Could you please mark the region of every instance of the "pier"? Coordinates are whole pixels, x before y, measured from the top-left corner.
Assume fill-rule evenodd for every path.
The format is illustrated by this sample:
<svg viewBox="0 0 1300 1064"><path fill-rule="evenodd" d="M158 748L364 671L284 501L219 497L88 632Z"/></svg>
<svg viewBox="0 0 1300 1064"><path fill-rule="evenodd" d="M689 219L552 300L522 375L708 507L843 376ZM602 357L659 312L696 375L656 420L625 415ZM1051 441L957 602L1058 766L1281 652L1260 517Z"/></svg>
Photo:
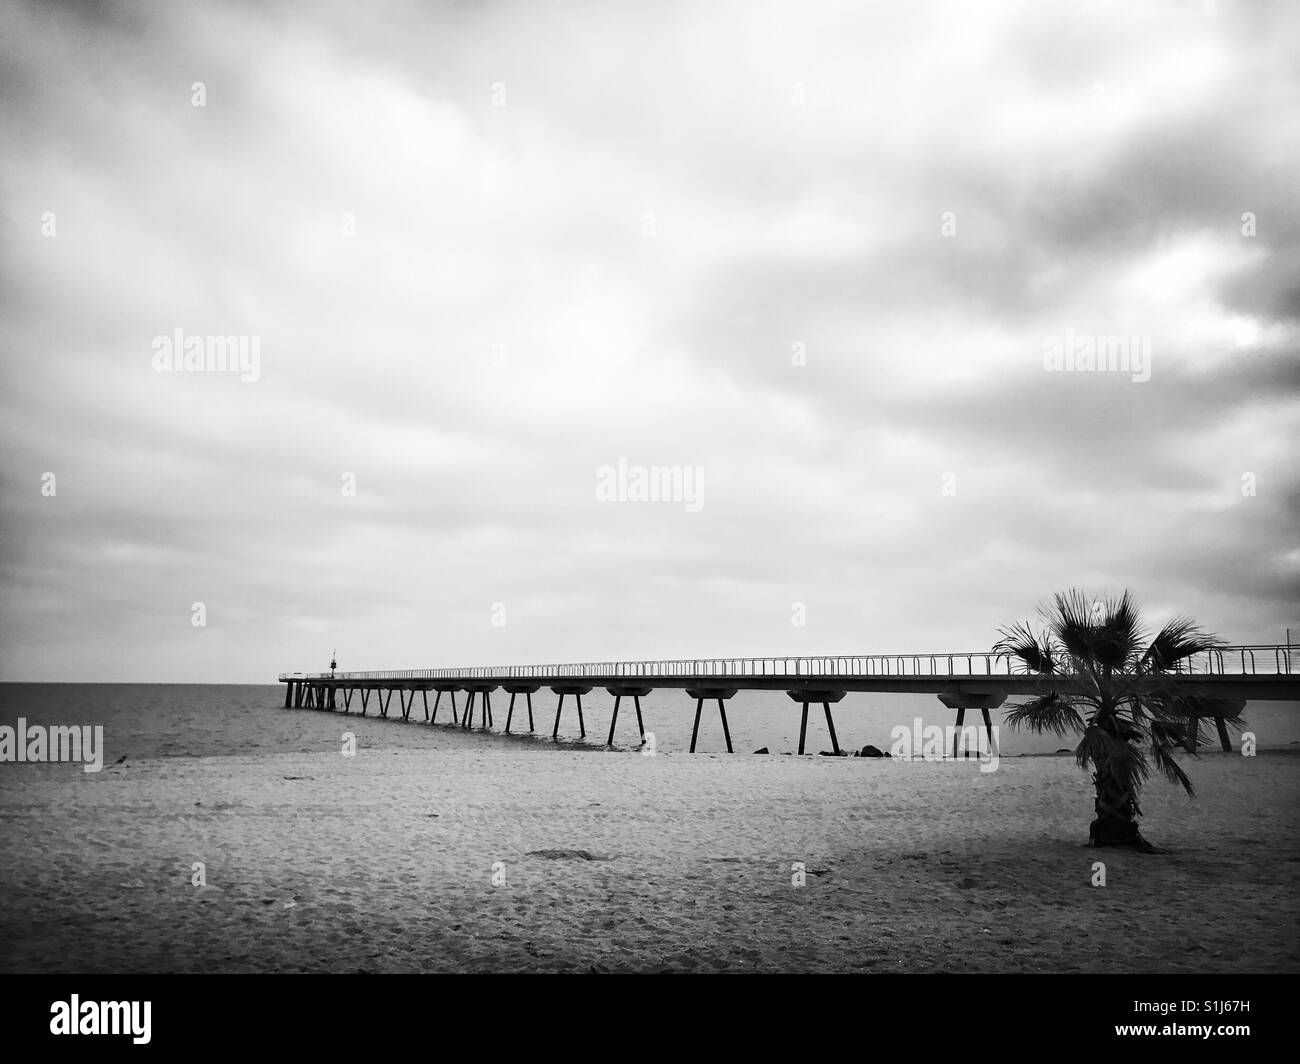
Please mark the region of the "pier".
<svg viewBox="0 0 1300 1064"><path fill-rule="evenodd" d="M530 733L535 732L532 697L546 687L558 698L551 738L557 739L566 698L573 698L582 739L587 738L581 698L601 686L616 700L606 745L613 746L622 700L632 699L642 744L646 737L640 699L657 689L679 689L696 704L690 751L694 754L705 703L716 702L728 753L733 751L725 703L744 690L784 690L802 710L799 751L803 755L809 705L822 706L836 755L840 752L831 707L853 692L932 693L955 715L960 730L967 710L979 710L991 738L991 712L1009 697L1030 695L1043 689L1044 677L1022 671L1007 653L964 652L936 654L683 659L349 672L281 673L278 681L286 685L284 708L306 708L367 714L372 697L380 717L388 718L393 694L397 693L401 718L408 721L419 697L424 721L435 723L444 696L448 696L452 724L472 729L477 701L481 728L495 727L490 695L497 690L511 696L503 731L510 734L518 697L524 696ZM1190 657L1171 673L1193 692L1234 702L1240 710L1248 700L1300 700L1300 647L1279 644L1225 647ZM1232 750L1224 718L1215 717L1221 748ZM465 694L463 711L457 710L456 693Z"/></svg>

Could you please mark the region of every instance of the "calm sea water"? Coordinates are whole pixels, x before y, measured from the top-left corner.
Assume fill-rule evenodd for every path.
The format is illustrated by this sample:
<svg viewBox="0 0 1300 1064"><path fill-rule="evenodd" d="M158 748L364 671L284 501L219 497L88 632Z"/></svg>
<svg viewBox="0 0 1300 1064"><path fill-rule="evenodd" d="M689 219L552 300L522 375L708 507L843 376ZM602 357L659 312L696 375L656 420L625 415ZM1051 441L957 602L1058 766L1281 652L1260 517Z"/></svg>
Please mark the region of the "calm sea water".
<svg viewBox="0 0 1300 1064"><path fill-rule="evenodd" d="M0 724L14 726L20 716L30 724L104 726L105 764L126 758L192 757L338 750L342 731L352 731L362 747L499 750L549 747L557 697L544 690L533 696L536 736L528 736L522 697L518 700L512 730L523 735L503 736L508 696L493 696L495 731L470 733L442 724L451 720L445 695L437 726L425 725L422 705L416 704L409 723L402 722L395 698L388 719L380 719L372 696L369 716L283 708L284 691L282 685L32 684L0 684ZM849 695L832 710L841 747L857 749L868 743L888 751L895 725L953 725L956 716L931 695ZM726 704L734 750L745 754L766 746L773 754L797 751L800 707L781 692L741 692ZM666 752L689 750L695 703L679 691L661 691L641 699L646 730L654 733L658 750ZM1300 744L1300 702L1253 702L1244 711L1260 749L1278 749ZM1040 737L1002 727L1002 711L992 713L1002 755L1049 754L1074 742L1054 736ZM614 699L600 690L583 699L588 746L604 748ZM716 703L706 703L700 727L699 752L726 751ZM614 746L634 750L639 742L632 701L623 700ZM831 746L821 706L811 706L806 750L814 754ZM580 745L577 711L569 696L560 724L561 742ZM977 711L967 711L966 724L981 720Z"/></svg>

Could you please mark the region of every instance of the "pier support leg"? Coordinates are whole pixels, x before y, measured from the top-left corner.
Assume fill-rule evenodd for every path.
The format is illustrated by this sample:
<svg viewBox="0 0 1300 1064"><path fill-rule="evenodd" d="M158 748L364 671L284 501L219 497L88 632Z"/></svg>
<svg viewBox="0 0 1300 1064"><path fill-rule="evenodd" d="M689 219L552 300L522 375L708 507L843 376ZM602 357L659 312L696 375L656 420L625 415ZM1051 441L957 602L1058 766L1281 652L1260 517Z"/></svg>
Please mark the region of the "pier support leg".
<svg viewBox="0 0 1300 1064"><path fill-rule="evenodd" d="M734 753L725 708L725 700L731 698L737 693L737 689L714 687L691 689L686 689L687 696L696 699L697 704L690 749L691 754L696 752L698 733L704 700L717 701L728 753Z"/></svg>
<svg viewBox="0 0 1300 1064"><path fill-rule="evenodd" d="M730 735L728 721L725 709L725 703L723 699L719 697L718 704L728 754L734 752Z"/></svg>
<svg viewBox="0 0 1300 1064"><path fill-rule="evenodd" d="M832 749L836 756L841 753L834 725L829 702L823 702L824 711L828 728L832 742Z"/></svg>
<svg viewBox="0 0 1300 1064"><path fill-rule="evenodd" d="M432 722L436 724L441 698L443 693L449 693L452 708L453 724L459 724L459 718L455 696L455 690L445 692L439 689L436 695L435 702L432 713Z"/></svg>
<svg viewBox="0 0 1300 1064"><path fill-rule="evenodd" d="M284 708L291 708L291 700L293 689L293 681L286 682L286 688Z"/></svg>
<svg viewBox="0 0 1300 1064"><path fill-rule="evenodd" d="M965 710L970 709L980 709L982 716L990 753L995 752L994 728L991 722L990 710L1003 704L1006 698L1006 692L996 692L988 694L970 694L961 692L953 694L939 694L939 699L946 707L956 710L956 727L954 738L953 759L958 757L958 750L964 739L964 730ZM963 753L965 757L973 757L978 759L983 756L978 749L978 728L973 726L976 750L972 751L968 748Z"/></svg>
<svg viewBox="0 0 1300 1064"><path fill-rule="evenodd" d="M839 702L845 697L846 691L815 687L802 687L786 691L792 701L799 703L801 708L798 754L803 755L806 751L806 742L809 708L811 704L817 703L822 704L833 751L838 757L841 753L830 704Z"/></svg>
<svg viewBox="0 0 1300 1064"><path fill-rule="evenodd" d="M556 715L552 733L553 740L558 739L558 729L562 714L563 703L566 696L571 695L576 697L581 736L584 740L586 736L585 721L581 701L581 696L588 693L592 690L591 686L564 684L551 686L551 690L559 696L557 704ZM531 705L530 707L530 726L531 724Z"/></svg>
<svg viewBox="0 0 1300 1064"><path fill-rule="evenodd" d="M490 700L490 691L483 691L483 703L486 710L486 726L490 728L494 727L494 722Z"/></svg>
<svg viewBox="0 0 1300 1064"><path fill-rule="evenodd" d="M344 689L344 705L345 713L350 713L350 704L354 689L349 687Z"/></svg>
<svg viewBox="0 0 1300 1064"><path fill-rule="evenodd" d="M717 698L721 721L728 753L734 753L729 730L729 726L725 710L725 701L721 698ZM696 749L699 726L704 698L698 696L696 712L693 728L690 752L694 753Z"/></svg>
<svg viewBox="0 0 1300 1064"><path fill-rule="evenodd" d="M429 722L429 708L427 700L427 689L421 692L422 698L425 721Z"/></svg>
<svg viewBox="0 0 1300 1064"><path fill-rule="evenodd" d="M362 699L362 715L365 716L367 712L368 702L368 698L370 693L370 689L363 686L361 689Z"/></svg>
<svg viewBox="0 0 1300 1064"><path fill-rule="evenodd" d="M461 724L462 728L468 730L472 727L474 712L474 703L476 695L476 691L470 690L468 693L468 699L466 709Z"/></svg>
<svg viewBox="0 0 1300 1064"><path fill-rule="evenodd" d="M652 688L644 687L617 686L607 688L615 697L615 703L607 742L607 746L613 746L616 727L622 698L627 697L633 699L636 711L639 734L642 747L645 743L645 733L640 704L641 695L649 692Z"/></svg>
<svg viewBox="0 0 1300 1064"><path fill-rule="evenodd" d="M403 721L408 721L410 712L413 707L415 691L403 692L399 691L399 696L401 707ZM409 702L405 696L408 692L410 696Z"/></svg>
<svg viewBox="0 0 1300 1064"><path fill-rule="evenodd" d="M607 741L607 746L612 746L617 719L622 696L616 695L609 733Z"/></svg>
<svg viewBox="0 0 1300 1064"><path fill-rule="evenodd" d="M531 699L532 688L506 685L505 689L510 693L510 700L505 730L509 734L511 730L515 702L519 694L524 694L526 698L530 733L535 732Z"/></svg>
<svg viewBox="0 0 1300 1064"><path fill-rule="evenodd" d="M394 688L389 688L387 692L387 699L383 698L383 692L380 693L381 699L381 716L386 719L388 715L389 707L391 703L391 696L393 692Z"/></svg>

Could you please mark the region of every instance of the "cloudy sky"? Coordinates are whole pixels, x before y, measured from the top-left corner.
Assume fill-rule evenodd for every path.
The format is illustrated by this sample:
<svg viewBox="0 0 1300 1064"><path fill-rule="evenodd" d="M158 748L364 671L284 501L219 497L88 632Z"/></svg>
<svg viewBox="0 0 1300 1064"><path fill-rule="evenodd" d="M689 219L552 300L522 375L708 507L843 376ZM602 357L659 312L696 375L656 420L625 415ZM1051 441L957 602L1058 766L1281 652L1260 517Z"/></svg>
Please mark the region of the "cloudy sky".
<svg viewBox="0 0 1300 1064"><path fill-rule="evenodd" d="M1057 588L1134 589L1153 622L1183 611L1233 642L1275 642L1300 629L1300 67L1300 7L1292 3L836 3L60 4L43 1L0 6L0 211L0 679L264 682L293 669L374 668L644 657L982 649ZM160 372L179 329L183 338L245 337L244 371L193 362ZM1124 337L1123 365L1051 364L1051 350L1083 351L1099 337ZM638 497L654 466L677 474L667 498Z"/></svg>

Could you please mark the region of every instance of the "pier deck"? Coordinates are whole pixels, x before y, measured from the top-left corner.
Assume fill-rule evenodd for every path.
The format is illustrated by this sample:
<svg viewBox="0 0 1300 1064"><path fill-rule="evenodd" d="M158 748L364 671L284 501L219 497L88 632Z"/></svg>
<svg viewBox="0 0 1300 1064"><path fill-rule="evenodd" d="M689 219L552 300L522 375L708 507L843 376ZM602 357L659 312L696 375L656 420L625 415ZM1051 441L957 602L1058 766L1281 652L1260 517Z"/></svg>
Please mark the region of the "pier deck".
<svg viewBox="0 0 1300 1064"><path fill-rule="evenodd" d="M556 739L566 696L575 698L581 734L586 735L581 698L600 686L617 699L607 745L612 745L619 707L624 698L633 698L642 741L646 738L640 698L659 688L680 689L697 703L691 749L694 753L704 701L717 701L728 750L732 752L725 702L743 690L784 690L801 706L805 727L809 704L823 705L835 750L839 754L830 707L852 692L934 693L963 722L965 709L979 709L991 737L990 711L1011 696L1029 695L1042 689L1043 677L1019 671L1011 656L987 651L938 654L685 659L322 673L281 673L278 680L286 684L285 707L351 711L355 698L364 716L373 695L382 718L388 716L393 692L397 692L402 720L408 720L419 694L425 719L435 724L443 696L449 695L453 723L472 728L475 702L479 704L481 726L494 727L490 694L500 689L511 696L505 731L510 732L517 695L525 695L530 732L534 730L532 695L546 687L559 697L552 737ZM1300 700L1300 647L1280 645L1226 647L1189 658L1174 675L1196 692L1244 705L1247 700ZM1222 718L1215 717L1222 748L1232 749ZM463 716L455 705L458 691L466 695ZM427 699L430 692L436 693L432 713Z"/></svg>

